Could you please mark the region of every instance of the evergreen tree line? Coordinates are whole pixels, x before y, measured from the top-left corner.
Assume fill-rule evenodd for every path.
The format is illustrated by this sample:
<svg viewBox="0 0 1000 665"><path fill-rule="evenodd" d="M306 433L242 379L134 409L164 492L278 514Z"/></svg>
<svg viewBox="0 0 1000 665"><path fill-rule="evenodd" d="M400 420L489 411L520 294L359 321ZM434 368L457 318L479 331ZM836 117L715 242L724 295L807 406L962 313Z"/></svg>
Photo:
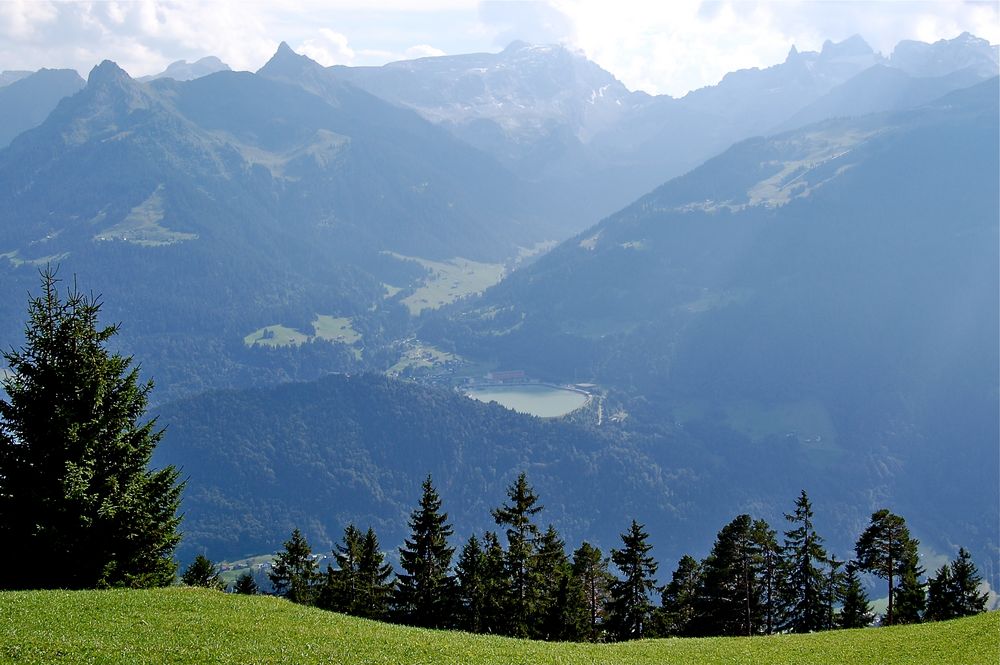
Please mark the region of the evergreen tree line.
<svg viewBox="0 0 1000 665"><path fill-rule="evenodd" d="M401 571L394 577L373 529L363 532L350 524L332 553L336 564L321 572L307 540L297 528L276 558L269 576L276 593L296 602L357 616L432 628L449 628L546 640L611 641L663 636L747 636L870 626L876 619L859 575L866 572L887 582L888 606L879 623L891 624L950 619L985 611L987 596L977 591L981 578L966 549L925 583L916 547L903 518L884 510L877 511L857 541L854 560L842 561L829 554L814 526L812 505L804 490L797 499L781 536L764 521L741 514L721 529L708 556L701 561L683 555L666 585L657 586L657 565L643 525L633 520L609 556L585 541L570 554L553 525L542 530L536 518L543 508L523 472L508 489L506 502L491 512L499 530L471 536L458 552L449 542L454 533L430 476L423 483L420 503L409 519L411 534L399 550ZM221 588L217 572L208 560L198 556L185 574L184 583ZM248 573L237 580L235 592L258 593L254 579Z"/></svg>

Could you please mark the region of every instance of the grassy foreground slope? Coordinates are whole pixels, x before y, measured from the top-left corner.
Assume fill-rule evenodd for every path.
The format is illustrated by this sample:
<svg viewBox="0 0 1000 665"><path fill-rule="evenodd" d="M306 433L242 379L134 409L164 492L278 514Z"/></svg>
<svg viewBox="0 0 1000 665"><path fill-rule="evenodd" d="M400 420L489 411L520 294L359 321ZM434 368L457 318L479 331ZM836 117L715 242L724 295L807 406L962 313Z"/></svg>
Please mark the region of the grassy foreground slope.
<svg viewBox="0 0 1000 665"><path fill-rule="evenodd" d="M0 593L0 663L43 663L389 663L538 664L549 663L800 663L996 663L1000 654L1000 614L995 612L963 620L916 626L762 638L670 639L607 645L556 644L408 628L352 618L294 605L276 598L236 596L201 590L175 588L155 591L26 592Z"/></svg>

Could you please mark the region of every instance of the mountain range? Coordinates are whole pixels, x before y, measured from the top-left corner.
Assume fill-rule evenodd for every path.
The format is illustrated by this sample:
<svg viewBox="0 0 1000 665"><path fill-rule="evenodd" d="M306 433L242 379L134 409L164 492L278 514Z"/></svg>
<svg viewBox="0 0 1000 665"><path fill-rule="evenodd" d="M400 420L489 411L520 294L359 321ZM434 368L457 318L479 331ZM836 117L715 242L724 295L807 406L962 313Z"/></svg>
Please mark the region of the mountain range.
<svg viewBox="0 0 1000 665"><path fill-rule="evenodd" d="M564 47L514 43L500 53L427 58L372 68L324 67L283 45L258 72L233 72L217 61L180 65L142 82L106 60L83 79L44 70L0 86L0 109L13 129L0 161L0 336L16 345L39 265L59 263L62 276L102 295L107 320L124 322L119 342L157 381L155 408L170 426L158 460L180 464L187 475L188 548L226 556L271 549L298 523L327 545L346 520L370 520L396 542L420 479L432 470L467 529L481 529L511 476L527 469L565 534L612 544L625 519L640 517L678 555L737 512L752 512L776 522L802 486L830 512L829 539L842 551L873 509L891 505L936 552L960 543L991 557L997 553L998 267L997 48L968 35L933 44L903 43L884 58L857 36L810 53L793 50L779 66L735 72L679 99L630 91L609 73ZM449 382L443 360L472 369L515 369L556 383L589 382L617 417L542 422L416 384L385 379L408 362Z"/></svg>

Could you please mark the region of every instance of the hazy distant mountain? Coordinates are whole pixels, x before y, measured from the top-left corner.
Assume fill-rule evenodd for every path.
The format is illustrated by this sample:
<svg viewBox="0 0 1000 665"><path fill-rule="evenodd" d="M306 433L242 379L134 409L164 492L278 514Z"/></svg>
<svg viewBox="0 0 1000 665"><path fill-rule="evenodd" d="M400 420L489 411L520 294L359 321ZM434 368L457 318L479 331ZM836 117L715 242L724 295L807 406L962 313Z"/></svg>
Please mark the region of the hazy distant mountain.
<svg viewBox="0 0 1000 665"><path fill-rule="evenodd" d="M215 56L208 56L191 63L181 60L171 63L164 71L157 74L138 78L139 81L149 81L164 78L168 78L180 81L188 81L221 71L231 71L230 67Z"/></svg>
<svg viewBox="0 0 1000 665"><path fill-rule="evenodd" d="M566 243L487 293L481 302L425 329L432 341L456 340L456 351L557 380L592 380L632 396L628 409L636 420L686 432L709 446L728 440L760 448L780 444L809 453L815 465L786 465L778 459L764 477L743 477L747 491L766 498L773 477L791 475L807 488L837 460L855 461L840 479L844 491L914 516L919 531L939 542L974 542L986 550L996 546L998 449L997 375L1000 304L998 245L1000 183L997 78L910 111L816 124L784 134L742 142Z"/></svg>
<svg viewBox="0 0 1000 665"><path fill-rule="evenodd" d="M665 180L681 174L741 139L843 114L855 102L861 113L904 108L996 74L986 66L968 70L968 63L983 61L981 41L965 37L927 47L935 52L948 50L950 67L932 58L903 57L913 46L902 45L897 61L914 77L949 77L947 83L916 83L911 91L883 92L879 98L865 97L865 83L839 90L831 101L823 98L872 67L897 66L872 50L859 35L839 43L827 42L820 52L800 52L793 48L785 62L765 69L755 68L729 73L716 85L698 89L678 99L631 91L592 61L561 46L536 46L516 41L499 53L431 57L373 67L332 67L337 76L386 99L411 108L528 177L541 182L580 228L623 206Z"/></svg>
<svg viewBox="0 0 1000 665"><path fill-rule="evenodd" d="M971 69L983 78L997 75L1000 61L1000 45L990 45L988 41L976 37L966 32L951 40L940 40L932 44L908 40L900 42L895 48L889 59L889 64L904 71L913 76L930 77L946 75L959 70Z"/></svg>
<svg viewBox="0 0 1000 665"><path fill-rule="evenodd" d="M0 87L2 87L33 74L33 72L25 70L5 70L0 72Z"/></svg>
<svg viewBox="0 0 1000 665"><path fill-rule="evenodd" d="M74 70L58 70L42 69L12 81L0 88L0 148L4 147L17 135L40 124L56 106L59 100L76 92L86 84Z"/></svg>
<svg viewBox="0 0 1000 665"><path fill-rule="evenodd" d="M857 117L872 113L908 109L927 103L952 91L971 86L982 81L984 77L974 68L965 68L940 76L912 77L902 69L881 65L876 65L860 73L816 100L779 125L776 130L787 130L829 118L846 117Z"/></svg>
<svg viewBox="0 0 1000 665"><path fill-rule="evenodd" d="M646 100L649 95L629 92L621 82L582 55L560 46L543 46L514 42L501 52L423 58L411 61L394 62L381 67L334 67L337 76L360 86L381 97L413 108L430 120L444 124L462 138L512 164L543 172L545 166L566 156L564 152L589 141L596 134L620 121L630 108Z"/></svg>
<svg viewBox="0 0 1000 665"><path fill-rule="evenodd" d="M365 339L375 347L391 318L406 320L406 309L385 297L384 281L403 288L424 269L383 255L386 250L427 259L501 260L550 235L528 209L528 200L516 178L489 158L416 115L344 83L332 102L290 84L250 73L222 72L187 82L163 79L142 85L109 61L93 69L86 88L63 101L41 126L19 136L0 156L0 206L5 211L0 236L4 289L1 320L6 339L17 339L23 317L25 291L35 285L37 265L51 260L106 297L112 319L128 321L125 338L146 360L146 366L172 388L196 389L205 380L227 386L226 372L216 366L246 361L242 338L259 327L280 323L309 331L316 315L355 317L359 328L371 327ZM346 367L336 354L351 356L346 349L333 353L333 367Z"/></svg>

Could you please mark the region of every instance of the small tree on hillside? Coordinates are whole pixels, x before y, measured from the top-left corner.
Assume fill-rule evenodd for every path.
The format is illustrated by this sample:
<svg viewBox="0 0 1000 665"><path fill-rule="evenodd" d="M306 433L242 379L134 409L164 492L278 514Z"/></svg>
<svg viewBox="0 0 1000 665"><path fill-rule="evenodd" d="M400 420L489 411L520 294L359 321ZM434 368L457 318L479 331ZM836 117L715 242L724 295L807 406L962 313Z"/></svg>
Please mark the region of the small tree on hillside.
<svg viewBox="0 0 1000 665"><path fill-rule="evenodd" d="M652 610L650 595L656 584L655 574L658 566L655 560L649 553L652 547L647 541L648 535L637 521L632 520L629 530L621 535L623 549L612 549L612 561L617 567L623 578L614 580L611 586L610 623L615 637L620 640L640 639L645 635Z"/></svg>
<svg viewBox="0 0 1000 665"><path fill-rule="evenodd" d="M600 549L585 542L573 553L572 574L583 591L584 609L586 620L585 638L591 641L598 641L602 633L606 617L605 608L610 598L610 588L613 578L608 569L608 558L604 557Z"/></svg>
<svg viewBox="0 0 1000 665"><path fill-rule="evenodd" d="M447 523L447 514L441 511L441 501L428 475L422 486L422 495L419 508L412 513L409 524L412 534L400 551L400 564L403 570L398 576L394 600L400 620L413 625L436 628L447 627L453 623L455 604L455 579L449 572L455 548L449 546L448 539L453 533L452 527Z"/></svg>
<svg viewBox="0 0 1000 665"><path fill-rule="evenodd" d="M908 565L916 562L917 552L917 541L911 538L904 519L884 508L872 514L870 524L856 542L857 567L887 581L888 589L888 602L885 623L889 625L895 623L895 601L898 593L897 582Z"/></svg>
<svg viewBox="0 0 1000 665"><path fill-rule="evenodd" d="M980 593L978 589L981 579L969 553L961 547L957 560L942 566L928 583L928 596L926 618L932 621L946 620L976 614L985 611L988 597L986 593Z"/></svg>
<svg viewBox="0 0 1000 665"><path fill-rule="evenodd" d="M506 554L506 561L511 583L509 615L512 635L523 637L529 635L529 624L535 609L537 585L531 562L536 550L536 541L539 536L539 530L532 518L544 508L538 504L538 497L526 480L526 475L522 472L507 491L510 503L491 511L498 526L508 526L506 531L508 546Z"/></svg>
<svg viewBox="0 0 1000 665"><path fill-rule="evenodd" d="M233 587L233 593L245 595L256 595L260 593L259 587L256 582L252 573L246 572L237 577Z"/></svg>
<svg viewBox="0 0 1000 665"><path fill-rule="evenodd" d="M837 617L837 628L861 628L869 626L873 619L870 602L866 592L857 574L857 567L852 563L847 565L846 572L837 591L837 599L841 605L841 609Z"/></svg>
<svg viewBox="0 0 1000 665"><path fill-rule="evenodd" d="M828 613L824 598L825 576L822 567L827 558L826 552L822 546L823 539L816 532L813 522L813 509L806 493L803 489L791 514L785 514L785 519L792 524L793 528L785 532L784 553L786 570L785 589L785 600L787 611L786 629L792 632L812 632L827 628Z"/></svg>
<svg viewBox="0 0 1000 665"><path fill-rule="evenodd" d="M0 383L8 398L0 400L0 543L0 588L77 588L111 586L144 587L172 584L176 569L173 553L179 541L177 512L182 486L173 467L149 470L151 456L163 433L154 419L142 424L153 383L139 381L139 371L132 358L109 352L107 347L119 326L99 327L100 299L82 294L74 285L62 300L57 292L56 271L46 268L41 274L42 295L29 299L25 346L1 354L10 368Z"/></svg>
<svg viewBox="0 0 1000 665"><path fill-rule="evenodd" d="M284 550L277 555L269 575L270 580L277 594L299 604L312 604L314 597L317 578L317 565L312 556L311 548L298 528L292 531L290 539L284 543Z"/></svg>
<svg viewBox="0 0 1000 665"><path fill-rule="evenodd" d="M660 629L664 636L686 636L691 634L692 627L696 624L698 596L702 580L702 568L700 563L688 554L680 559L669 583L664 587L661 600Z"/></svg>
<svg viewBox="0 0 1000 665"><path fill-rule="evenodd" d="M203 587L218 590L224 590L225 585L221 578L219 569L213 562L203 555L198 554L192 562L185 570L181 577L182 583L189 586Z"/></svg>

